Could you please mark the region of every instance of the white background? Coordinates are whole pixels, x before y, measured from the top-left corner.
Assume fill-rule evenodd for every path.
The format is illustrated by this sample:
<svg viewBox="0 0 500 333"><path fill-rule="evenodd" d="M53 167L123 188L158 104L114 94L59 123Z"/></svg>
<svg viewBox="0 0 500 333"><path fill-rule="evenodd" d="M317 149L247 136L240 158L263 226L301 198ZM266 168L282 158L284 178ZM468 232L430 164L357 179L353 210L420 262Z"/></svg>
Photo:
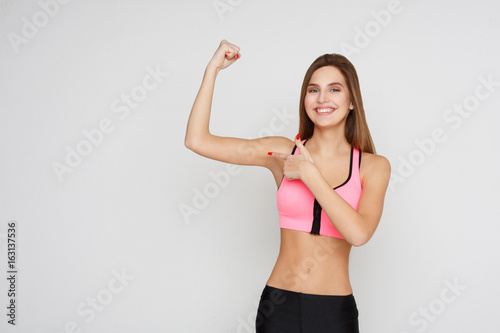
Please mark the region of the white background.
<svg viewBox="0 0 500 333"><path fill-rule="evenodd" d="M219 75L214 98L211 131L218 135L252 138L266 132L277 113L296 114L296 118L275 123L281 127L272 134L293 138L298 131L299 92L305 70L319 54L345 53L358 70L368 121L378 152L391 160L393 176L380 226L369 244L351 250L351 279L360 314L361 332L492 332L497 330L500 301L498 169L500 83L500 6L497 1L402 0L382 27L373 15L387 9L390 1L129 1L71 1L52 8L53 17L45 15L38 1L0 0L0 252L2 276L7 276L7 222L17 222L17 306L16 329L7 323L7 279L0 278L1 332L251 332L257 301L273 267L279 249L279 230L272 173L260 168L238 167L227 183L215 188L212 175L227 172L224 164L202 158L185 148L183 143L187 119L206 66L222 38L241 46L242 59ZM107 117L114 128L59 182L53 163L66 164L67 147L74 149L86 139L81 131L94 129ZM111 107L124 93L139 92L148 68L168 73L123 120ZM180 212L208 188L212 198L188 218ZM415 141L428 143L437 128L446 138L423 153ZM464 118L448 111L465 102L478 102ZM12 35L21 38L36 17L39 30L15 46ZM480 77L497 82L491 91L481 85ZM450 291L447 283L456 283L466 289ZM114 275L124 273L129 278L121 284ZM371 36L361 44L365 28ZM487 98L476 99L476 88ZM355 52L340 45L358 46Z"/></svg>

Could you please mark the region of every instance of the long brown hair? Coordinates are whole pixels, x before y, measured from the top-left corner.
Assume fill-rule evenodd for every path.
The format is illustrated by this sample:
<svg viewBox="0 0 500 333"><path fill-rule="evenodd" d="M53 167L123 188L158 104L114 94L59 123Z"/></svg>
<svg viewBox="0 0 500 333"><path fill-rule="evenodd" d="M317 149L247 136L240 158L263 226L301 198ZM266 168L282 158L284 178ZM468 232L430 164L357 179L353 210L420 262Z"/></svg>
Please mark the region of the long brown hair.
<svg viewBox="0 0 500 333"><path fill-rule="evenodd" d="M325 66L332 66L337 68L343 75L347 85L350 94L354 109L350 111L347 117L345 127L345 136L347 141L356 148L364 152L375 153L375 149L366 120L365 115L358 78L355 68L349 60L340 54L324 54L316 59L307 70L303 82L301 91L299 111L300 115L300 122L299 133L301 139L308 139L312 137L314 130L314 123L311 121L306 112L304 102L307 91L307 87L314 72L318 69Z"/></svg>

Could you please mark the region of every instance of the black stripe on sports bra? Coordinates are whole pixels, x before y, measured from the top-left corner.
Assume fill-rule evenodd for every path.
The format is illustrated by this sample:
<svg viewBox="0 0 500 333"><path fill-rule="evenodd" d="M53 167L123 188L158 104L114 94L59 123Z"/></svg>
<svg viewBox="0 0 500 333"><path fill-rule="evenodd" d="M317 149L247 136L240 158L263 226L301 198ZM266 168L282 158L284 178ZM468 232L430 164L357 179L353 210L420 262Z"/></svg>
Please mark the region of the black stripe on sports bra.
<svg viewBox="0 0 500 333"><path fill-rule="evenodd" d="M320 234L321 220L321 216L322 208L318 201L317 201L315 197L314 203L312 228L311 229L310 234L318 235ZM353 152L354 148L355 147L351 146L350 163L349 169L349 173L347 179L342 184L335 187L334 190L343 186L348 183L350 179L352 174L353 158Z"/></svg>

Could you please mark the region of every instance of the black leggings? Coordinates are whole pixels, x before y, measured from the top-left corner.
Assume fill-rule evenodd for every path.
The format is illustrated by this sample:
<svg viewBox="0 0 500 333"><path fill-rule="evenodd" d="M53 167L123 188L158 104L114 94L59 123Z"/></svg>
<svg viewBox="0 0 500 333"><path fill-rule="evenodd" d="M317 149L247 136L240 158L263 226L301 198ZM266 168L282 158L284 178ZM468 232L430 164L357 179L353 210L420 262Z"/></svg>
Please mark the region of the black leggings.
<svg viewBox="0 0 500 333"><path fill-rule="evenodd" d="M256 333L359 333L358 322L358 312L355 300L353 295L342 296L330 295L320 295L308 294L275 288L270 286L266 285L262 293L258 309L256 320Z"/></svg>

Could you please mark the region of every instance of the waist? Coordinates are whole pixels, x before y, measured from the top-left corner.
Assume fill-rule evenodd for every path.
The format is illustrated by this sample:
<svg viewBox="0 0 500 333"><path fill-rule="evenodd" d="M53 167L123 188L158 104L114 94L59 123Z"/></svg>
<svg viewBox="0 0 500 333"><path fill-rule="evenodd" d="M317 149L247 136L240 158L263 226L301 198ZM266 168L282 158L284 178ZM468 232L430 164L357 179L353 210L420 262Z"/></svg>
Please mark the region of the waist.
<svg viewBox="0 0 500 333"><path fill-rule="evenodd" d="M268 281L268 285L287 290L304 293L334 295L346 295L352 293L349 278L349 255L351 247L348 243L341 239L330 237L315 235L295 230L281 229L281 242L280 251L274 268Z"/></svg>
<svg viewBox="0 0 500 333"><path fill-rule="evenodd" d="M271 286L266 283L262 294L265 295L267 294L270 295L274 294L274 299L277 296L284 296L285 298L294 297L304 297L319 300L323 299L326 300L351 301L350 302L354 301L354 294L352 293L345 295L334 295L312 294L292 291Z"/></svg>

